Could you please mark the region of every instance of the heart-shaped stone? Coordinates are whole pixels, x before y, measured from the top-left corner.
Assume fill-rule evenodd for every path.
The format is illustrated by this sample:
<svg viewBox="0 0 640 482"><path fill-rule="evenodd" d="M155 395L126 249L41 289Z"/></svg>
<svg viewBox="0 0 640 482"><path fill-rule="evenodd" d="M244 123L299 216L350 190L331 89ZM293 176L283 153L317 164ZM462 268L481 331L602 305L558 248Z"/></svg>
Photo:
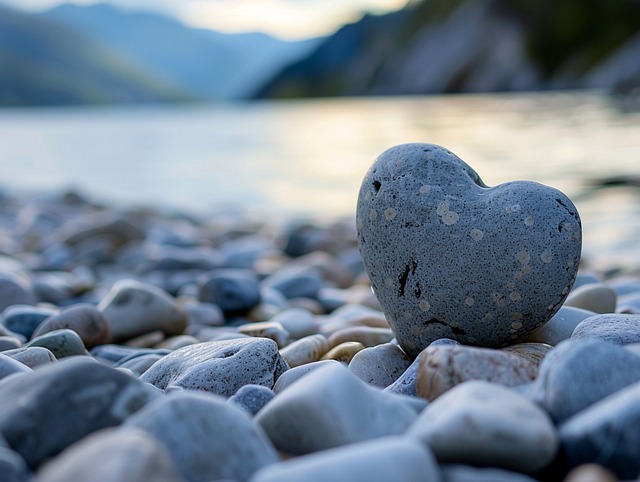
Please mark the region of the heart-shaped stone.
<svg viewBox="0 0 640 482"><path fill-rule="evenodd" d="M523 338L550 319L563 303L576 277L581 254L581 222L576 208L564 194L553 188L531 181L510 182L491 188L486 186L474 170L451 152L437 145L415 143L397 146L387 150L376 160L366 175L360 190L357 208L357 225L360 251L373 288L397 340L410 356L415 357L431 342L439 338L452 338L466 344L490 347L504 346Z"/></svg>

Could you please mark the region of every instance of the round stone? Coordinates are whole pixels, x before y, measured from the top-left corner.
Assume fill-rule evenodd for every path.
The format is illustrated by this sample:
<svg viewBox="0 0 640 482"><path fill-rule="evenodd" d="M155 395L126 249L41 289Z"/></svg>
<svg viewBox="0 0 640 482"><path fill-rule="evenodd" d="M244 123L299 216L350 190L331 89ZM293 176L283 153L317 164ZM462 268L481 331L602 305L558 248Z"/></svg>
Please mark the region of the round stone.
<svg viewBox="0 0 640 482"><path fill-rule="evenodd" d="M451 152L439 146L415 143L397 146L386 151L376 160L366 175L360 190L357 209L358 238L363 262L381 306L399 343L410 356L414 357L431 342L439 338L452 338L466 344L493 347L503 346L523 338L550 319L563 303L576 278L581 252L581 221L575 206L564 194L555 189L535 182L523 181L510 182L491 188L485 185L474 170ZM395 216L384 216L391 207Z"/></svg>

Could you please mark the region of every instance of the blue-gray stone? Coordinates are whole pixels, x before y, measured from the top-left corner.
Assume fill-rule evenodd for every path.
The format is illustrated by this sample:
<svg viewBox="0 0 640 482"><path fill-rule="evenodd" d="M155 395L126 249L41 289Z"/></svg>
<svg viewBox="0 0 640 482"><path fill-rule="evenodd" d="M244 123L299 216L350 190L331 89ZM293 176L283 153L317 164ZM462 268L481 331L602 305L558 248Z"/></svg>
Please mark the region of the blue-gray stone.
<svg viewBox="0 0 640 482"><path fill-rule="evenodd" d="M3 354L23 364L32 369L39 366L57 362L55 355L49 350L43 347L22 347L12 350L8 350L2 353Z"/></svg>
<svg viewBox="0 0 640 482"><path fill-rule="evenodd" d="M0 312L12 305L34 305L38 302L32 287L26 278L10 273L0 273Z"/></svg>
<svg viewBox="0 0 640 482"><path fill-rule="evenodd" d="M574 330L572 336L573 339L591 338L596 338L621 345L636 343L640 343L640 314L628 314L609 313L591 316L579 323Z"/></svg>
<svg viewBox="0 0 640 482"><path fill-rule="evenodd" d="M260 292L259 281L255 273L249 270L239 269L225 269L223 270L215 270L204 275L199 280L199 300L217 305L226 315L241 315L246 313L260 303Z"/></svg>
<svg viewBox="0 0 640 482"><path fill-rule="evenodd" d="M48 308L44 308L26 305L12 305L3 312L3 325L10 330L14 332L22 335L29 340L36 328L45 320L56 313L57 311Z"/></svg>
<svg viewBox="0 0 640 482"><path fill-rule="evenodd" d="M3 379L8 376L17 373L27 373L33 370L22 363L0 352L0 379Z"/></svg>
<svg viewBox="0 0 640 482"><path fill-rule="evenodd" d="M420 355L418 355L407 369L391 384L384 389L386 391L397 394L417 397L417 381L420 364Z"/></svg>
<svg viewBox="0 0 640 482"><path fill-rule="evenodd" d="M2 335L0 338L0 352L13 349L20 348L22 344L21 340L14 336Z"/></svg>
<svg viewBox="0 0 640 482"><path fill-rule="evenodd" d="M262 282L263 286L272 288L281 292L287 299L298 298L317 298L318 293L322 286L322 278L316 269L312 267L299 266L285 268L268 277Z"/></svg>
<svg viewBox="0 0 640 482"><path fill-rule="evenodd" d="M97 346L90 350L90 355L104 364L111 365L125 362L136 357L149 354L161 354L165 355L171 352L170 350L160 350L149 348L142 348L111 344Z"/></svg>
<svg viewBox="0 0 640 482"><path fill-rule="evenodd" d="M575 415L559 427L559 434L567 467L572 468L587 463L596 463L613 471L621 480L631 480L636 478L640 472L640 402L640 381L606 398Z"/></svg>
<svg viewBox="0 0 640 482"><path fill-rule="evenodd" d="M544 408L557 423L561 423L574 415L606 397L640 380L640 357L618 345L597 339L570 340L561 343L546 355L540 366L537 379L525 390L525 395Z"/></svg>
<svg viewBox="0 0 640 482"><path fill-rule="evenodd" d="M119 371L100 364L87 357L80 357L43 367L32 372L6 378L0 381L0 433L14 450L22 456L30 467L35 467L44 460L55 455L65 448L88 434L105 427L118 425L149 401L163 395L159 391Z"/></svg>
<svg viewBox="0 0 640 482"><path fill-rule="evenodd" d="M88 355L87 351L81 338L75 331L68 329L59 329L40 335L23 346L28 347L43 347L49 349L58 359L71 356L82 355Z"/></svg>
<svg viewBox="0 0 640 482"><path fill-rule="evenodd" d="M492 188L487 187L473 169L452 153L439 146L415 143L398 146L385 151L375 162L365 176L359 195L357 210L357 225L359 245L367 273L389 323L403 349L413 358L434 339L446 337L468 344L490 347L504 346L524 337L550 319L563 303L575 280L581 254L581 222L576 209L570 200L558 190L530 181L509 182Z"/></svg>
<svg viewBox="0 0 640 482"><path fill-rule="evenodd" d="M70 329L76 332L82 340L85 347L90 349L98 345L104 344L109 342L111 337L109 324L105 316L93 305L86 303L78 303L67 308L49 318L40 324L33 333L33 338L37 337L56 330L66 329Z"/></svg>
<svg viewBox="0 0 640 482"><path fill-rule="evenodd" d="M28 468L23 458L16 452L8 448L0 446L0 479L4 482L29 482L30 476Z"/></svg>
<svg viewBox="0 0 640 482"><path fill-rule="evenodd" d="M228 403L232 403L248 412L252 417L256 414L271 400L275 397L275 393L270 389L266 387L258 385L249 384L242 387L232 396L228 399Z"/></svg>

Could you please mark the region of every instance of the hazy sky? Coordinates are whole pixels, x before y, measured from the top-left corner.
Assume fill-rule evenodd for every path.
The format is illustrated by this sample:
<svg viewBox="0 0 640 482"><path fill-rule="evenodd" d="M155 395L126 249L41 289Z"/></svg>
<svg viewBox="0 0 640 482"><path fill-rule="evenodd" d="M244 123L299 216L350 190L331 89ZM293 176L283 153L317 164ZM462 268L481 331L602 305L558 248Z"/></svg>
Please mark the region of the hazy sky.
<svg viewBox="0 0 640 482"><path fill-rule="evenodd" d="M263 31L287 38L296 38L314 36L330 33L340 25L358 18L358 13L364 11L379 13L400 8L407 4L407 0L109 0L104 3L113 3L127 9L160 11L177 17L189 25L210 28L223 31ZM0 0L4 3L13 5L21 9L36 10L43 10L65 2L60 0ZM99 3L99 0L77 0L68 3L88 4Z"/></svg>

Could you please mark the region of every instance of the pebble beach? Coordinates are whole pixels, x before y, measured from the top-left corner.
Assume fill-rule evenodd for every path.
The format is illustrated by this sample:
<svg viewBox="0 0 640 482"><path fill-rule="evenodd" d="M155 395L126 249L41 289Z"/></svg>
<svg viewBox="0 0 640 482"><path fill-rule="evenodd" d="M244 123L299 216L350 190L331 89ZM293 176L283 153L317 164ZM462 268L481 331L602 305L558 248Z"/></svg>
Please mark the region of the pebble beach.
<svg viewBox="0 0 640 482"><path fill-rule="evenodd" d="M199 215L146 208L118 208L95 202L75 191L37 196L4 193L0 200L0 478L4 482L98 481L102 482L327 481L434 482L633 481L640 475L640 265L595 272L584 258L552 319L507 346L489 347L440 337L411 354L402 348L383 311L362 263L356 218L271 223L236 214ZM446 224L460 224L448 207L437 212ZM381 211L380 221L399 221L401 212Z"/></svg>

